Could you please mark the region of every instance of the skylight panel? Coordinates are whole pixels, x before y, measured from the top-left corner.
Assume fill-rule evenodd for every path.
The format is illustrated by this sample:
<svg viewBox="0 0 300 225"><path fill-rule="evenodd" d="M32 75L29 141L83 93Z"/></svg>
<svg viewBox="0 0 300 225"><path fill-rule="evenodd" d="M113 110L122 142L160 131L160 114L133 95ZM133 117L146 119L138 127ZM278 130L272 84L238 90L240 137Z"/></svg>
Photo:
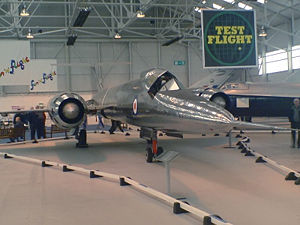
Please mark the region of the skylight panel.
<svg viewBox="0 0 300 225"><path fill-rule="evenodd" d="M293 69L300 69L300 45L296 45L298 46L293 46L292 49L292 65Z"/></svg>
<svg viewBox="0 0 300 225"><path fill-rule="evenodd" d="M201 13L201 8L200 7L196 7L193 9L197 12Z"/></svg>
<svg viewBox="0 0 300 225"><path fill-rule="evenodd" d="M250 6L241 2L239 2L238 5L238 7L248 10L252 10L253 8Z"/></svg>
<svg viewBox="0 0 300 225"><path fill-rule="evenodd" d="M288 60L287 53L285 50L281 49L282 50L278 50L269 52L266 53L266 72L269 73L273 73L277 72L284 71L288 70Z"/></svg>
<svg viewBox="0 0 300 225"><path fill-rule="evenodd" d="M260 57L258 58L259 70L259 75L262 75L263 71L263 67L262 63L263 65L263 61L262 57Z"/></svg>
<svg viewBox="0 0 300 225"><path fill-rule="evenodd" d="M222 0L228 3L233 4L235 3L235 0Z"/></svg>
<svg viewBox="0 0 300 225"><path fill-rule="evenodd" d="M218 9L224 9L224 7L222 7L222 6L215 3L213 3L213 8Z"/></svg>
<svg viewBox="0 0 300 225"><path fill-rule="evenodd" d="M264 4L265 2L265 0L257 0L258 3Z"/></svg>

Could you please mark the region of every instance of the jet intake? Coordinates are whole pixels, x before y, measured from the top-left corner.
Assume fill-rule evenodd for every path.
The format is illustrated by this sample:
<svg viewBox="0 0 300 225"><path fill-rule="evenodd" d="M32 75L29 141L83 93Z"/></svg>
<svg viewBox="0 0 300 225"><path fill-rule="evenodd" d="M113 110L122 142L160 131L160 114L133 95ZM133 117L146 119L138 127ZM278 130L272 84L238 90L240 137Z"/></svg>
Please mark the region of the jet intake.
<svg viewBox="0 0 300 225"><path fill-rule="evenodd" d="M87 111L87 106L83 98L80 96L74 93L63 93L53 98L49 103L49 107L50 111L49 114L53 122L59 127L65 129L69 129L74 128L80 125L84 120L86 111Z"/></svg>
<svg viewBox="0 0 300 225"><path fill-rule="evenodd" d="M216 89L205 89L205 90L200 92L198 95L206 99L215 103L223 108L227 109L228 111L230 108L230 100L227 94Z"/></svg>

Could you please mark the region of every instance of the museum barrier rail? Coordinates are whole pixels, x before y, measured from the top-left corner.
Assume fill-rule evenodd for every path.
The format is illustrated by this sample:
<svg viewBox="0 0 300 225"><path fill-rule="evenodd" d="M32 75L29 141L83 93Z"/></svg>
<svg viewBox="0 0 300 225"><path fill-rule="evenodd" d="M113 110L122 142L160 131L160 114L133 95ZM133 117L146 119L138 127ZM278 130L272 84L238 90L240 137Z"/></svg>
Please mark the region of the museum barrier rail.
<svg viewBox="0 0 300 225"><path fill-rule="evenodd" d="M57 125L52 124L50 130L50 134L49 132L51 139L53 136L53 134L58 133L63 133L65 134L65 138L68 138L68 133L67 135L68 130L67 129L63 129L56 126Z"/></svg>
<svg viewBox="0 0 300 225"><path fill-rule="evenodd" d="M267 163L279 169L287 174L285 178L285 180L295 180L295 184L298 185L300 185L300 172L296 171L278 163L276 161L272 160L266 156L259 153L249 148L249 146L243 141L241 141L236 144L240 146L239 148L242 149L241 152L241 153L245 153L245 156L253 156L257 157L256 162L257 163Z"/></svg>
<svg viewBox="0 0 300 225"><path fill-rule="evenodd" d="M32 140L27 140L23 141L15 142L0 143L0 146L9 146L20 145L24 144L31 143L34 141ZM44 138L46 139L37 139L38 142L44 142L58 140L66 140L66 137L62 136L63 137ZM74 138L73 134L72 136L68 136L68 139L72 139ZM7 138L6 136L5 138Z"/></svg>
<svg viewBox="0 0 300 225"><path fill-rule="evenodd" d="M24 137L24 141L25 139L25 135L26 129L24 128L1 128L0 131L0 139L13 138Z"/></svg>
<svg viewBox="0 0 300 225"><path fill-rule="evenodd" d="M99 171L97 170L91 170L79 167L66 164L49 161L42 160L23 156L18 156L13 154L5 153L1 152L0 155L4 157L5 159L12 158L32 163L39 164L43 167L48 167L52 166L56 167L61 168L63 172L74 171L89 175L91 179L92 178L97 178L101 177L113 180L120 183L120 186L129 186L129 185L138 190L163 201L174 207L173 208L173 213L175 214L186 213L190 213L199 218L203 221L203 225L233 225L225 221L220 217L216 215L212 215L206 212L194 207L183 201L174 198L166 194L160 192L147 186L136 181L128 177L118 175Z"/></svg>

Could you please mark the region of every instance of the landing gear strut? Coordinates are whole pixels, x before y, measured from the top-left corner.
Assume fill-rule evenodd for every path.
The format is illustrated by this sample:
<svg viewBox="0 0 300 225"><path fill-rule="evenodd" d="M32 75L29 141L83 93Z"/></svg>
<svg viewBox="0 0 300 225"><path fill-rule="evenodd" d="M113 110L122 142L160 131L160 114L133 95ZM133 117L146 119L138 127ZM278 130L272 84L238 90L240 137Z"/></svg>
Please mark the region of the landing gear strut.
<svg viewBox="0 0 300 225"><path fill-rule="evenodd" d="M146 162L151 163L153 161L153 157L154 155L152 151L152 148L148 147L146 149Z"/></svg>
<svg viewBox="0 0 300 225"><path fill-rule="evenodd" d="M146 162L150 163L153 162L153 158L154 159L158 156L163 153L163 149L162 147L158 147L157 142L157 131L152 129L142 128L140 132L140 137L147 140L146 155Z"/></svg>
<svg viewBox="0 0 300 225"><path fill-rule="evenodd" d="M87 136L86 131L85 129L81 129L77 138L75 139L78 139L78 143L76 143L76 147L81 148L86 148L88 147L87 140Z"/></svg>

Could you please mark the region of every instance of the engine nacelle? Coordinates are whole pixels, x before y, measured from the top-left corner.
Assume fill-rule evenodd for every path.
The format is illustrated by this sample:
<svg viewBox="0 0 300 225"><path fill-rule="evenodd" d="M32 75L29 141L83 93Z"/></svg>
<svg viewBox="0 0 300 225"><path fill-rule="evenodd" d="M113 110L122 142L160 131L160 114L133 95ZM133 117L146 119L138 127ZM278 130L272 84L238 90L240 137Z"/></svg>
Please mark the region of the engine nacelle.
<svg viewBox="0 0 300 225"><path fill-rule="evenodd" d="M194 90L194 94L195 92L197 95L202 97L210 101L214 102L220 106L228 110L229 110L231 105L230 100L228 96L228 95L223 92L219 91L221 90L208 88L204 90Z"/></svg>
<svg viewBox="0 0 300 225"><path fill-rule="evenodd" d="M53 98L49 103L49 114L53 122L59 127L65 129L69 129L74 128L78 126L84 121L86 114L87 110L87 106L84 99L80 96L78 94L72 93L63 93Z"/></svg>

